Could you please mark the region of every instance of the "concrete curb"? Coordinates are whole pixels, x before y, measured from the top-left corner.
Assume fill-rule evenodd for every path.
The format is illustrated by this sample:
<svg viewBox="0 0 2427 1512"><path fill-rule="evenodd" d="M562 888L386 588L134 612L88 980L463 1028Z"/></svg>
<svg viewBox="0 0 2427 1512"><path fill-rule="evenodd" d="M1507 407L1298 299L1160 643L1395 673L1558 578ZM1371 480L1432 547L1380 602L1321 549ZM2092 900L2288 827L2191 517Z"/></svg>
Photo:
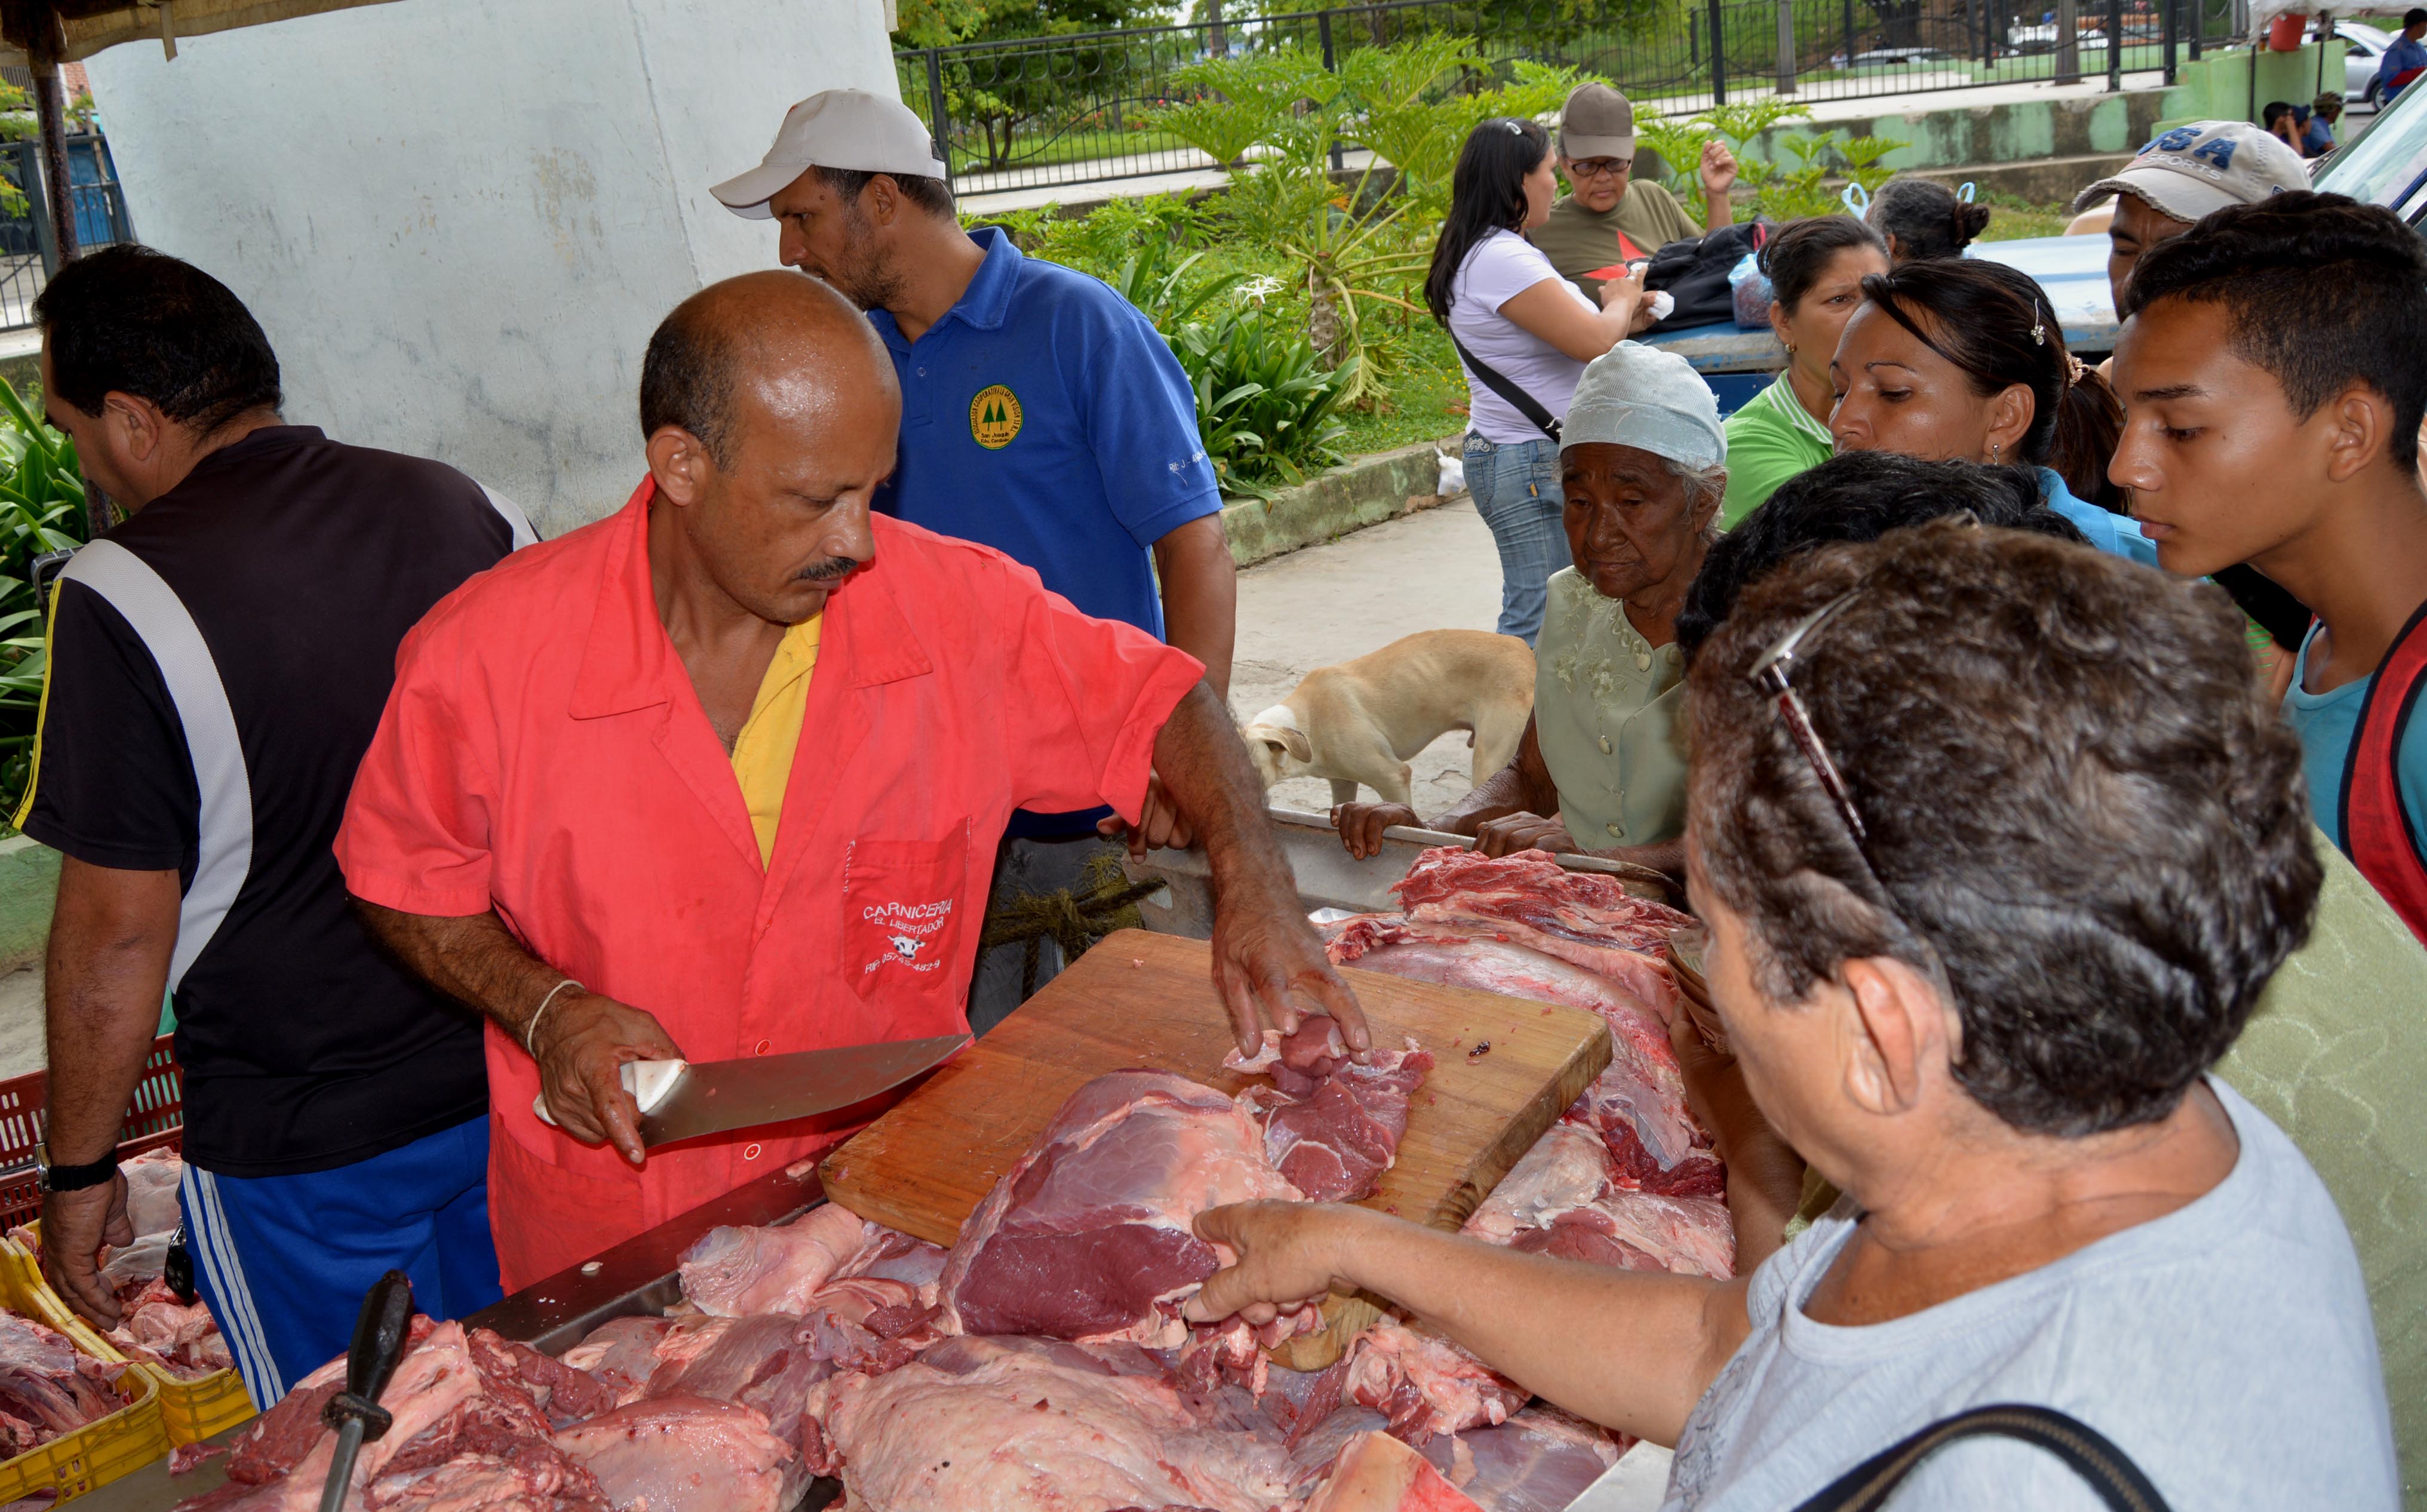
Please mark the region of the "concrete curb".
<svg viewBox="0 0 2427 1512"><path fill-rule="evenodd" d="M0 976L41 959L50 931L60 864L59 854L20 834L0 841Z"/></svg>
<svg viewBox="0 0 2427 1512"><path fill-rule="evenodd" d="M1244 567L1373 525L1445 502L1437 493L1439 474L1436 447L1456 456L1459 438L1454 436L1354 459L1275 496L1271 500L1243 499L1227 502L1221 515L1235 564Z"/></svg>

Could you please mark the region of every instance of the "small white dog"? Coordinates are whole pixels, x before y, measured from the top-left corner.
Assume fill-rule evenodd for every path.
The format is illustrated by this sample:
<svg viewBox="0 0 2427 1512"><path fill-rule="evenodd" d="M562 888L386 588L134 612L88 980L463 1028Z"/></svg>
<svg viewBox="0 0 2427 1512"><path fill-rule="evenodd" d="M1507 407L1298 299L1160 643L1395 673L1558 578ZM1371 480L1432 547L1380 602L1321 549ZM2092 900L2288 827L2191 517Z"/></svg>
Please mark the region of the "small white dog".
<svg viewBox="0 0 2427 1512"><path fill-rule="evenodd" d="M1242 733L1265 789L1285 779L1310 774L1329 779L1335 805L1355 802L1360 783L1373 788L1386 803L1411 805L1409 758L1449 730L1467 730L1474 752L1473 779L1478 784L1506 766L1516 752L1532 707L1535 668L1532 651L1517 638L1482 631L1444 629L1412 634L1358 659L1311 672L1287 699L1246 721Z"/></svg>

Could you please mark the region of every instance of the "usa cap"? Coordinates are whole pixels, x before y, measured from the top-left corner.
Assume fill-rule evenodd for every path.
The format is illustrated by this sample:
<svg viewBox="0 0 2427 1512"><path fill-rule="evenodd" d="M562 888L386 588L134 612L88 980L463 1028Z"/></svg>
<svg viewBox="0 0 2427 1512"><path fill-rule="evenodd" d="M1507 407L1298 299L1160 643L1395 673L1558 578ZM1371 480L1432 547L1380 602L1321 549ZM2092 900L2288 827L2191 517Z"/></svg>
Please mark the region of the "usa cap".
<svg viewBox="0 0 2427 1512"><path fill-rule="evenodd" d="M2090 186L2077 196L2072 208L2077 215L2120 193L2129 193L2164 216L2192 222L2228 205L2256 203L2277 193L2312 187L2304 161L2280 138L2257 125L2237 120L2187 122L2154 138L2120 173Z"/></svg>
<svg viewBox="0 0 2427 1512"><path fill-rule="evenodd" d="M794 105L788 112L763 162L757 167L713 187L710 193L737 215L749 219L774 219L768 202L812 167L939 179L947 176L946 166L937 158L926 123L900 102L859 89L839 89L817 93Z"/></svg>
<svg viewBox="0 0 2427 1512"><path fill-rule="evenodd" d="M1580 161L1604 157L1632 159L1636 153L1637 141L1633 109L1626 96L1609 85L1598 82L1583 84L1571 92L1562 106L1558 149L1568 158Z"/></svg>

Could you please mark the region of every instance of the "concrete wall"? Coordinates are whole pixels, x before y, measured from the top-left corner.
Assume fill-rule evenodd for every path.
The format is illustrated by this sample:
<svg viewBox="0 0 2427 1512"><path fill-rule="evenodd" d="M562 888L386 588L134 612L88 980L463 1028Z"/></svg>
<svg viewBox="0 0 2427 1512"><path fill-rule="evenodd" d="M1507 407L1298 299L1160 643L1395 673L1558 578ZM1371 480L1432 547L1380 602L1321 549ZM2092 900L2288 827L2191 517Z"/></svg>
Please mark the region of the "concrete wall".
<svg viewBox="0 0 2427 1512"><path fill-rule="evenodd" d="M2167 93L2167 108L2158 130L2188 121L2225 119L2257 121L2263 106L2275 99L2305 105L2319 92L2321 75L2327 89L2344 89L2346 44L2336 39L2321 44L2311 42L2293 52L2253 51L2247 47L2206 53L2197 64L2186 63L2177 73L2177 87ZM2357 123L2347 116L2342 136L2347 138Z"/></svg>
<svg viewBox="0 0 2427 1512"><path fill-rule="evenodd" d="M1924 111L1814 123L1793 122L1775 127L1749 146L1752 155L1792 167L1798 160L1783 144L1784 138L1841 132L1846 137L1876 136L1909 143L1882 159L1883 165L1902 171L1940 170L2129 154L2155 134L2155 122L2166 112L2167 91L2143 90L2093 97L2013 102L1966 107L1956 95L1947 106Z"/></svg>
<svg viewBox="0 0 2427 1512"><path fill-rule="evenodd" d="M619 507L642 471L634 403L645 337L669 307L708 281L774 263L774 229L731 217L707 194L709 184L757 163L790 102L839 85L896 91L879 0L401 0L183 41L173 62L153 45L113 47L90 63L136 226L146 241L202 265L231 285L261 318L283 360L290 420L325 426L337 438L444 459L517 498L550 534Z"/></svg>

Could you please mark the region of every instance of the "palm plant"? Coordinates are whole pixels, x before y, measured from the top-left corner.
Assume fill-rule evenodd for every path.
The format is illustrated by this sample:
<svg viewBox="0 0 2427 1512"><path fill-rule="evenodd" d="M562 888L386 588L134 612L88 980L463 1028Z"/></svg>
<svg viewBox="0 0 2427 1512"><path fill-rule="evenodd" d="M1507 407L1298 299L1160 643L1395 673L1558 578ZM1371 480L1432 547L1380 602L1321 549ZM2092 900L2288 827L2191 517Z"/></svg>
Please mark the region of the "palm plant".
<svg viewBox="0 0 2427 1512"><path fill-rule="evenodd" d="M1155 122L1226 165L1238 165L1223 210L1240 235L1280 252L1298 266L1309 296L1308 332L1321 363L1346 375L1341 403L1372 400L1381 390L1368 350L1367 312L1373 306L1422 313L1410 290L1430 258L1429 233L1446 204L1450 176L1465 137L1476 122L1495 115L1538 115L1555 107L1575 79L1572 71L1520 61L1512 82L1490 84L1472 38L1437 33L1395 46L1354 49L1331 71L1304 50L1285 48L1195 64L1177 76L1196 98L1156 114ZM1344 182L1336 182L1332 156L1352 141L1371 150L1364 166Z"/></svg>

